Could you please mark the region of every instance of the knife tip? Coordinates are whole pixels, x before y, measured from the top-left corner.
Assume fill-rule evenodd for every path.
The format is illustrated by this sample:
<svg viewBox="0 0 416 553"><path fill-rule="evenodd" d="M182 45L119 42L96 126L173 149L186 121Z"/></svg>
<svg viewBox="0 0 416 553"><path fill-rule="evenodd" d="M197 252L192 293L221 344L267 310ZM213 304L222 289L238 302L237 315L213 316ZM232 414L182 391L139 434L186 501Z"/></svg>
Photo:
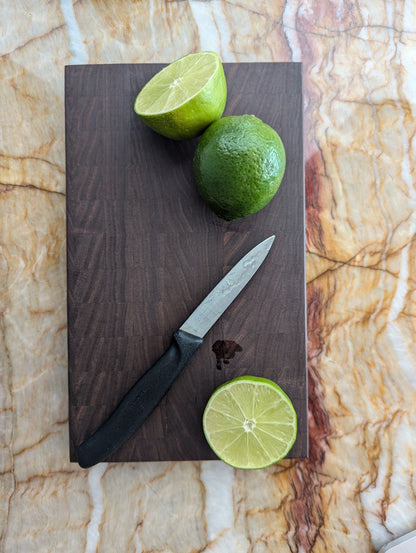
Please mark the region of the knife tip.
<svg viewBox="0 0 416 553"><path fill-rule="evenodd" d="M266 244L270 244L269 245L270 248L273 243L276 237L275 235L271 235L271 236L264 240L265 245Z"/></svg>

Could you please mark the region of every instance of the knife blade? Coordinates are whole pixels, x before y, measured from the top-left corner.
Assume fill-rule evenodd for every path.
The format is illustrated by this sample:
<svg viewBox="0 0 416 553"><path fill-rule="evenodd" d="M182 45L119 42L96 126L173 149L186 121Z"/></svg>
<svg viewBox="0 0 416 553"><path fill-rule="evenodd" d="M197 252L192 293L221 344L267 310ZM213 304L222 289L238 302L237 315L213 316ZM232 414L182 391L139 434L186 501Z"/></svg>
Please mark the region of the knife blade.
<svg viewBox="0 0 416 553"><path fill-rule="evenodd" d="M171 386L203 342L204 336L249 282L265 259L276 237L272 235L252 249L239 261L211 291L174 334L171 346L162 356L133 386L110 416L94 433L76 448L77 461L82 468L88 468L106 459L136 432L167 393Z"/></svg>

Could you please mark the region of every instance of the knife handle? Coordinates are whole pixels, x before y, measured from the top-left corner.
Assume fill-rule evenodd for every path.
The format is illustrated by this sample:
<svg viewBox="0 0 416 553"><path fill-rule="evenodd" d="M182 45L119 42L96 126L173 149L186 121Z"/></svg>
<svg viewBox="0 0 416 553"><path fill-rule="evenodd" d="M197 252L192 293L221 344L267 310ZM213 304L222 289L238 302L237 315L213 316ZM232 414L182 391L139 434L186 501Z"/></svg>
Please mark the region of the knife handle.
<svg viewBox="0 0 416 553"><path fill-rule="evenodd" d="M98 429L94 434L77 447L76 452L78 463L83 468L88 468L106 459L110 454L116 450L136 432L168 391L174 381L188 363L195 352L204 341L200 338L179 329L174 335L171 346L155 364L143 375L129 391L115 410L110 416Z"/></svg>

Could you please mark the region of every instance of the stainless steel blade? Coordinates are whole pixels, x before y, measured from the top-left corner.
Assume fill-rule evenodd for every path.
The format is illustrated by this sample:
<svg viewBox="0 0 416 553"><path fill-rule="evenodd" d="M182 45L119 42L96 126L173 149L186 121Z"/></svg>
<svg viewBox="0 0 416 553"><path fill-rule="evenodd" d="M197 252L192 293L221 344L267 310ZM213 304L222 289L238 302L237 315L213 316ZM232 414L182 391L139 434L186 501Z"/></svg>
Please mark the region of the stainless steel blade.
<svg viewBox="0 0 416 553"><path fill-rule="evenodd" d="M213 289L187 319L179 329L202 338L219 318L247 284L256 272L266 257L276 237L272 235L252 249L241 259Z"/></svg>

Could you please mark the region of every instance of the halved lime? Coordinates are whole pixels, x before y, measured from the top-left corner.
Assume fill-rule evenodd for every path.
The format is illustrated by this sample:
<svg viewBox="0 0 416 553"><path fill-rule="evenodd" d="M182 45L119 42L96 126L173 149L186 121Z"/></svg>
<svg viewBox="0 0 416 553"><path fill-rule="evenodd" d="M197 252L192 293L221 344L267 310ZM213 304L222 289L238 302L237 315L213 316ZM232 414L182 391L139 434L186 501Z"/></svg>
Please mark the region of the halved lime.
<svg viewBox="0 0 416 553"><path fill-rule="evenodd" d="M226 104L227 92L226 80L222 64L216 52L199 52L187 55L171 63L155 75L141 90L135 100L134 110L148 126L157 132L167 137L179 140L193 138L202 133L205 128L222 115Z"/></svg>
<svg viewBox="0 0 416 553"><path fill-rule="evenodd" d="M242 376L229 381L217 388L209 399L203 414L203 431L210 447L221 460L235 468L246 469L255 469L264 468L277 462L286 456L294 444L297 433L297 416L291 401L284 391L274 382L265 378L250 376Z"/></svg>

